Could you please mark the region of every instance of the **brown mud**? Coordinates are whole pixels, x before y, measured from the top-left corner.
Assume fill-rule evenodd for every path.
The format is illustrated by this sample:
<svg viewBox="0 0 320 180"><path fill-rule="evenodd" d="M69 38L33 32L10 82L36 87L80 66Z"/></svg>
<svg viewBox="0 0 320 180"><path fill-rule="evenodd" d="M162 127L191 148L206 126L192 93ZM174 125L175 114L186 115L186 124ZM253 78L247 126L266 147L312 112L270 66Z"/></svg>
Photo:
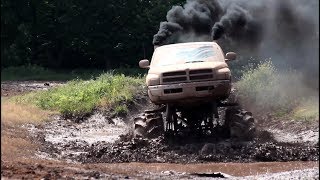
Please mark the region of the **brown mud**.
<svg viewBox="0 0 320 180"><path fill-rule="evenodd" d="M110 163L137 162L158 163L156 162L183 163L225 162L241 162L300 161L319 161L319 152L318 141L310 142L294 142L294 136L291 142L286 141L282 142L281 138L275 139L274 135L260 127L256 138L251 141L242 141L230 139L218 139L214 137L180 137L173 140L165 139L163 135L153 139L132 139L129 122L119 118L110 123L97 115L95 115L86 121L79 123L72 123L72 121L62 120L53 121L48 123L42 127L29 127L29 129L44 145L42 151L42 155L46 154L50 158L67 159L71 162L90 163ZM316 131L312 136L317 136Z"/></svg>
<svg viewBox="0 0 320 180"><path fill-rule="evenodd" d="M32 161L20 162L5 161L2 157L1 174L2 178L19 178L70 179L70 178L105 179L113 178L117 179L134 178L143 179L147 178L154 179L176 179L232 177L236 180L236 176L246 176L247 179L258 178L260 174L271 173L283 173L281 174L273 174L277 177L299 177L299 175L308 174L310 178L319 179L318 167L319 157L319 127L318 122L311 123L296 121L274 119L267 117L254 116L258 122L258 133L253 141L241 141L230 139L220 139L212 137L181 137L172 141L166 140L163 136L153 139L132 139L132 118L150 105L146 97L140 97L132 107L128 116L118 117L111 117L105 112L96 112L80 121L57 116L51 121L40 125L27 124L22 127L29 132L33 141L41 144ZM15 82L11 85L2 83L1 88L7 89L1 95L7 96L19 94L29 91L49 88L42 82L31 82L29 86L22 85L25 90L20 90L19 82ZM262 180L272 177L261 175Z"/></svg>
<svg viewBox="0 0 320 180"><path fill-rule="evenodd" d="M23 94L33 91L40 90L46 90L53 87L59 86L64 84L63 82L57 81L49 81L51 82L45 81L4 81L6 82L1 82L1 97L11 96Z"/></svg>

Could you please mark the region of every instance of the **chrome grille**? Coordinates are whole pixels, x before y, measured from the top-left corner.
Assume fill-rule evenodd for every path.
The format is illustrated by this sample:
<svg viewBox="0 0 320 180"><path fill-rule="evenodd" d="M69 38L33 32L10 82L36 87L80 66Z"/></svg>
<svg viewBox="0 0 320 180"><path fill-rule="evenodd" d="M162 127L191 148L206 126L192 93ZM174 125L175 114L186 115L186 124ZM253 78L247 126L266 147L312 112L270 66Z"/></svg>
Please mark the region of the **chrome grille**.
<svg viewBox="0 0 320 180"><path fill-rule="evenodd" d="M184 71L179 71L175 72L171 72L163 73L163 77L172 76L186 75L186 72Z"/></svg>
<svg viewBox="0 0 320 180"><path fill-rule="evenodd" d="M214 79L213 78L213 73L212 69L202 69L198 70L191 70L189 73L189 77L190 81L206 80Z"/></svg>
<svg viewBox="0 0 320 180"><path fill-rule="evenodd" d="M183 83L181 82L191 82L205 80L212 80L213 78L213 70L211 69L199 69L199 70L181 71L167 72L162 74L162 84Z"/></svg>
<svg viewBox="0 0 320 180"><path fill-rule="evenodd" d="M183 82L187 80L187 79L186 75L185 77L177 77L163 78L163 82L165 83L170 82Z"/></svg>
<svg viewBox="0 0 320 180"><path fill-rule="evenodd" d="M212 73L212 69L203 69L199 70L192 70L188 73L191 75L195 74L199 74Z"/></svg>
<svg viewBox="0 0 320 180"><path fill-rule="evenodd" d="M162 81L164 84L171 83L182 82L186 82L187 80L187 75L186 71L174 71L176 72L171 72L163 73L162 76Z"/></svg>

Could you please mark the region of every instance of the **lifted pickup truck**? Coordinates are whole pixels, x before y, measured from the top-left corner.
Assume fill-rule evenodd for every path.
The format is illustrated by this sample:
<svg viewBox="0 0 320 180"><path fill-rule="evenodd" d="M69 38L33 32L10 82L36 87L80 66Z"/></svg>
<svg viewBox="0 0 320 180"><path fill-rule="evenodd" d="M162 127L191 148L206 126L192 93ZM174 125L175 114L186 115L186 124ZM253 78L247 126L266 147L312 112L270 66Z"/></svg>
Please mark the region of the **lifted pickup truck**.
<svg viewBox="0 0 320 180"><path fill-rule="evenodd" d="M223 103L229 96L231 92L231 72L226 62L237 59L235 52L230 52L225 55L219 45L215 42L192 42L190 43L183 43L160 46L155 48L152 58L151 63L147 60L141 60L138 65L142 68L150 68L146 77L146 83L148 90L148 95L150 99L154 104L159 105L159 109L145 111L145 113L134 119L135 137L146 136L151 137L163 132L172 136L178 135L187 132L196 132L200 134L222 135L227 137L252 138L255 130L254 125L254 120L251 113L240 109L236 103ZM226 110L224 122L220 124L218 109L220 107L231 107Z"/></svg>

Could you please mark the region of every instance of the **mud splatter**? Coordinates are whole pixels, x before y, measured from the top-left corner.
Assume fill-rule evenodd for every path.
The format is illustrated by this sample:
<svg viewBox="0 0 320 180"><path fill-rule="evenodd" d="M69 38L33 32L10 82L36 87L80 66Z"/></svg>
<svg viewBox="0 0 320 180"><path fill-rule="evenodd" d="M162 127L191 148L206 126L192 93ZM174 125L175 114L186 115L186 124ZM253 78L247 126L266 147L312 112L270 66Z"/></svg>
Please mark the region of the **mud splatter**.
<svg viewBox="0 0 320 180"><path fill-rule="evenodd" d="M78 124L71 121L58 119L47 124L43 127L38 127L37 134L41 137L45 148L41 150L43 156L47 158L66 159L71 162L92 163L109 163L132 162L159 162L182 163L213 162L248 162L271 161L319 161L318 142L310 143L305 141L295 142L282 141L274 138L277 133L273 134L261 127L256 138L252 141L240 141L228 139L220 139L209 137L204 138L202 137L197 138L183 137L170 141L162 136L154 139L132 139L130 128L131 124L122 119L107 120L101 115L97 114L87 120ZM285 134L285 130L280 132Z"/></svg>

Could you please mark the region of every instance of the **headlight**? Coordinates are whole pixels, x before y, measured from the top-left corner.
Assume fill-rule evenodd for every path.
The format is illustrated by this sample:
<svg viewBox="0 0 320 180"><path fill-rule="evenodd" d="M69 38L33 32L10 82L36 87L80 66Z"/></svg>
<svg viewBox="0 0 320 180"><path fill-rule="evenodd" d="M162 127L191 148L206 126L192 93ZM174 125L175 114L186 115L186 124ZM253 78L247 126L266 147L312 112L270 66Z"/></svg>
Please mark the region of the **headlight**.
<svg viewBox="0 0 320 180"><path fill-rule="evenodd" d="M147 86L152 86L161 84L160 83L160 76L155 74L148 74L146 78L146 82Z"/></svg>
<svg viewBox="0 0 320 180"><path fill-rule="evenodd" d="M227 80L231 78L231 74L229 69L227 68L222 68L215 71L215 79L222 80Z"/></svg>

